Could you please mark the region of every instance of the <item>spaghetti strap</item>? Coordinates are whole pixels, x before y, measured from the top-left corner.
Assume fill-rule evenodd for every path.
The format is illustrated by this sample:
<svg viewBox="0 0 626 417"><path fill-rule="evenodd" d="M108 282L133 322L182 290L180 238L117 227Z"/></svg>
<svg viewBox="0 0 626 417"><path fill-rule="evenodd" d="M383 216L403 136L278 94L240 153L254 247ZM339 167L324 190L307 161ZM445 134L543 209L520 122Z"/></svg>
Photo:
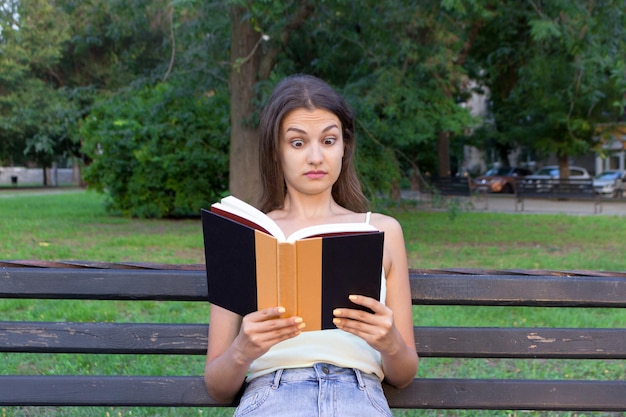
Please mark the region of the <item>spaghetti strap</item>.
<svg viewBox="0 0 626 417"><path fill-rule="evenodd" d="M365 222L366 224L370 224L371 211L370 213L369 210L366 214L366 218Z"/></svg>

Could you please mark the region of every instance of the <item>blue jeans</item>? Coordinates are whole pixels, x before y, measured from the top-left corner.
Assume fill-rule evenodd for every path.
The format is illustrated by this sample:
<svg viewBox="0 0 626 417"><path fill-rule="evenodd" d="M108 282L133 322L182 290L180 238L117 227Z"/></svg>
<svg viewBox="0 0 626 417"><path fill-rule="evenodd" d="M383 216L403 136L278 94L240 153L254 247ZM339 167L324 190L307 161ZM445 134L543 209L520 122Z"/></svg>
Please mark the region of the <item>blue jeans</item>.
<svg viewBox="0 0 626 417"><path fill-rule="evenodd" d="M273 373L256 378L249 383L235 412L234 417L248 416L253 417L310 417L314 416L329 417L359 417L380 416L391 417L391 413L378 378L374 375L364 374L357 370L338 367L330 364L319 363L310 368L281 369Z"/></svg>

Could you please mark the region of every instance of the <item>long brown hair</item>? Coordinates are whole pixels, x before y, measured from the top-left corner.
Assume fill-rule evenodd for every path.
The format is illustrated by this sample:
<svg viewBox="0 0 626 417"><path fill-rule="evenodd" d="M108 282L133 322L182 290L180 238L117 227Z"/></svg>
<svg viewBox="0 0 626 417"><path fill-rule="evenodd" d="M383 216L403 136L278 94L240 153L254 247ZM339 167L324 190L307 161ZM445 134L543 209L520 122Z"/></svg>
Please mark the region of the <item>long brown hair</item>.
<svg viewBox="0 0 626 417"><path fill-rule="evenodd" d="M260 208L264 213L283 207L286 191L283 172L278 153L278 148L281 123L288 113L299 108L327 110L335 115L341 123L344 145L344 153L341 172L332 189L332 196L339 205L356 212L363 212L367 210L368 202L362 191L361 185L358 179L354 163L355 142L353 113L343 98L331 87L321 79L308 75L293 75L282 80L275 87L261 116L260 127L260 145L259 160L262 188Z"/></svg>

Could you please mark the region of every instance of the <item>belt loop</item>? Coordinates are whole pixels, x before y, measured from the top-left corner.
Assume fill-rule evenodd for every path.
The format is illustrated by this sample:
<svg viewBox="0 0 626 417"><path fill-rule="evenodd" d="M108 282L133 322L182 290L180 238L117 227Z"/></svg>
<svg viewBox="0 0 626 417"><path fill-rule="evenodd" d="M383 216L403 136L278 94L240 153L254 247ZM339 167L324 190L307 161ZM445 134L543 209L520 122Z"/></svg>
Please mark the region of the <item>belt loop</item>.
<svg viewBox="0 0 626 417"><path fill-rule="evenodd" d="M279 368L275 373L273 382L271 386L272 389L276 389L279 387L280 379L281 379L284 368Z"/></svg>
<svg viewBox="0 0 626 417"><path fill-rule="evenodd" d="M356 369L353 369L355 373L355 374L358 384L360 390L364 390L366 386L361 374L360 370Z"/></svg>

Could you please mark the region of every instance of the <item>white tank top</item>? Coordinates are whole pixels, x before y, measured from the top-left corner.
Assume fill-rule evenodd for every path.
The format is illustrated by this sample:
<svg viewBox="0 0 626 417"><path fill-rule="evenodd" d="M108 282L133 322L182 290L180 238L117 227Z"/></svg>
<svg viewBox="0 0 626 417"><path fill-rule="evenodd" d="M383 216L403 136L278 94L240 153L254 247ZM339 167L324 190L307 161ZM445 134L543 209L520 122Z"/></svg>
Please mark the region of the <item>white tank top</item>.
<svg viewBox="0 0 626 417"><path fill-rule="evenodd" d="M358 369L362 372L375 375L382 381L384 377L380 353L368 345L364 340L359 337L338 329L325 330L304 332L294 338L276 344L266 353L251 364L247 380L270 373L282 368L293 368L310 367L319 362L329 363L341 367ZM386 278L383 270L381 274L381 302L385 304L386 294ZM367 212L365 222L369 224L371 212Z"/></svg>

